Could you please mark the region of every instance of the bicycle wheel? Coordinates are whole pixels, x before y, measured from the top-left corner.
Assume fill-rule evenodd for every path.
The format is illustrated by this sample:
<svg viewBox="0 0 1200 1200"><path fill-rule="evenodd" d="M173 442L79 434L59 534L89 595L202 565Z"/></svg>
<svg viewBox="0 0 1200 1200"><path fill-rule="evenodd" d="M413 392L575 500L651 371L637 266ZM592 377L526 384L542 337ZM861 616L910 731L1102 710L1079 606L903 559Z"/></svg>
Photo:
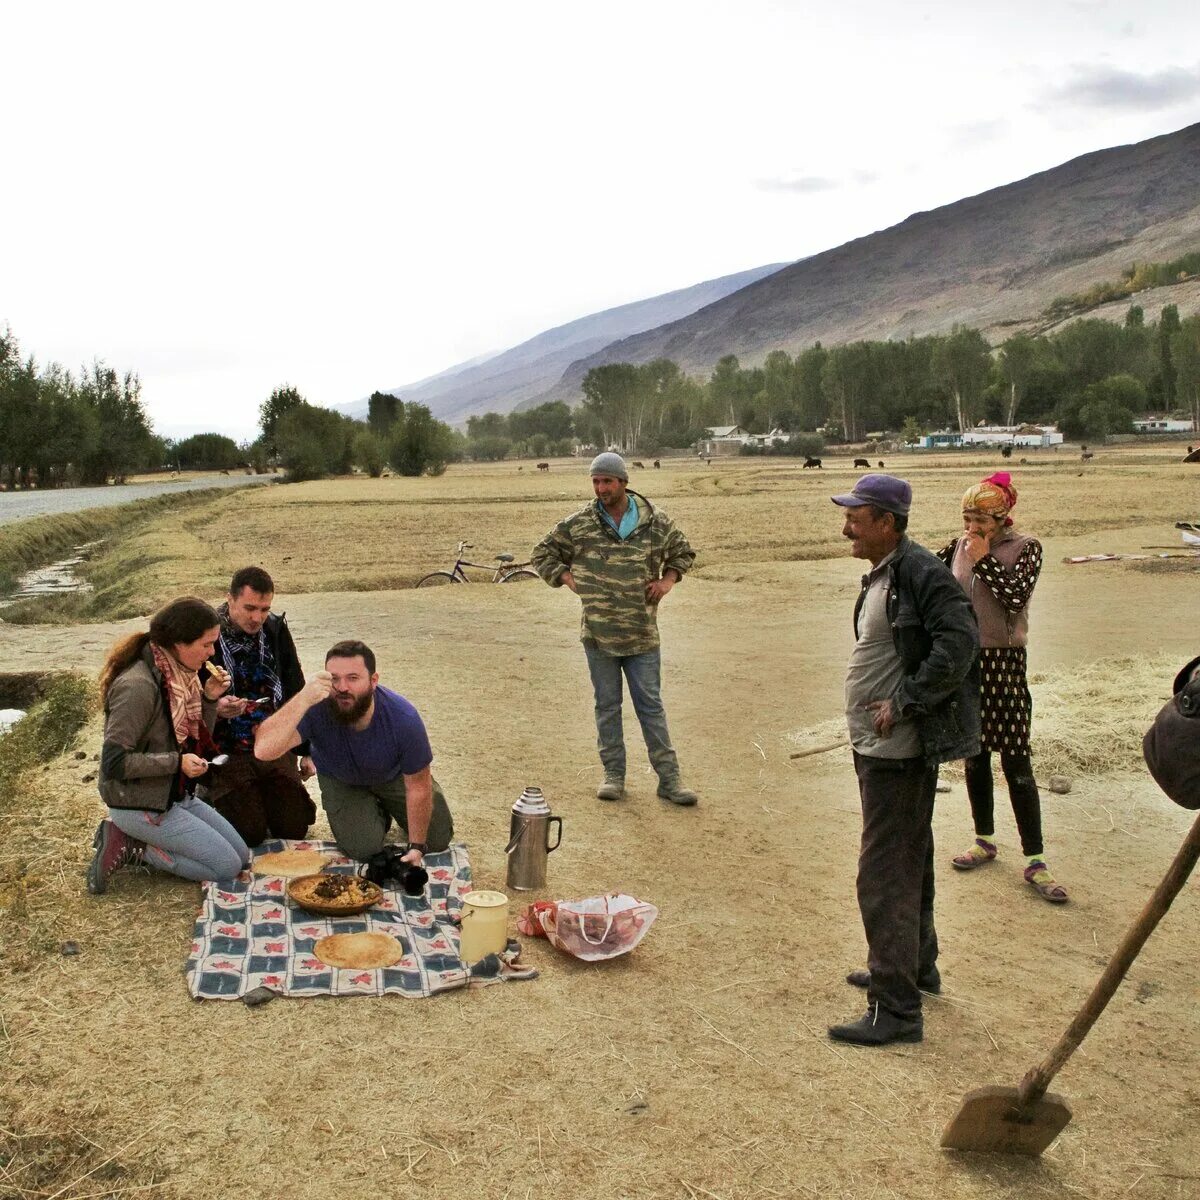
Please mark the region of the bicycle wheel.
<svg viewBox="0 0 1200 1200"><path fill-rule="evenodd" d="M429 574L420 579L414 587L421 588L433 587L453 583L455 584L460 582L457 576L449 572L443 571L437 571Z"/></svg>
<svg viewBox="0 0 1200 1200"><path fill-rule="evenodd" d="M517 582L527 580L535 580L540 578L536 572L530 569L524 568L519 568L509 572L501 577L500 583Z"/></svg>

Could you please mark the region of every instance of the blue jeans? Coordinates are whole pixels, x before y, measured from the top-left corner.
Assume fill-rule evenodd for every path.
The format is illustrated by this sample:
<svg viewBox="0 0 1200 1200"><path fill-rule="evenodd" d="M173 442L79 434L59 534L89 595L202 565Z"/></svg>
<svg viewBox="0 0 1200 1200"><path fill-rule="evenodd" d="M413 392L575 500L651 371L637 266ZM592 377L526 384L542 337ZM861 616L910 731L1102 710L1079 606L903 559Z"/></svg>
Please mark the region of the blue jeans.
<svg viewBox="0 0 1200 1200"><path fill-rule="evenodd" d="M626 773L626 757L622 721L622 674L627 682L633 706L641 727L651 765L662 782L673 782L679 778L678 760L671 743L660 693L660 653L658 649L641 654L621 657L605 654L589 641L583 641L594 691L599 754L606 776L623 780Z"/></svg>
<svg viewBox="0 0 1200 1200"><path fill-rule="evenodd" d="M230 823L205 802L189 795L178 801L165 813L128 809L109 809L109 818L116 827L129 836L146 844L143 861L156 869L194 881L231 880L251 862L251 854L245 843Z"/></svg>

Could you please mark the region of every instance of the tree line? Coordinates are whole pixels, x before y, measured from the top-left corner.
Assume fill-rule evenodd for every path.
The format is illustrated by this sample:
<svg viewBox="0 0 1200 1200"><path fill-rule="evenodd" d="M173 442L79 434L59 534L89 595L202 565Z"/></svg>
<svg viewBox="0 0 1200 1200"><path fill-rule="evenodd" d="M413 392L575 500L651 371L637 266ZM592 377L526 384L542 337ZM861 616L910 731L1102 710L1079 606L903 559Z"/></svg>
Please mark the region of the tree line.
<svg viewBox="0 0 1200 1200"><path fill-rule="evenodd" d="M1108 434L1132 431L1133 415L1150 410L1186 412L1200 426L1200 315L1181 320L1175 305L1164 306L1157 322L1146 323L1142 308L1131 306L1122 325L1098 319L1081 319L1043 336L1018 332L994 351L978 329L960 325L948 333L891 341L857 341L827 348L818 343L791 356L785 349L770 352L761 366L743 368L734 354L721 358L706 381L691 379L667 358L641 365L617 363L591 369L583 381L583 404L573 415L576 436L581 440L651 453L661 448L691 446L714 426L737 425L750 433L819 431L832 440L856 442L877 431L901 432L909 439L942 426L964 431L981 422L1014 425L1020 422L1056 423L1068 437L1100 439Z"/></svg>

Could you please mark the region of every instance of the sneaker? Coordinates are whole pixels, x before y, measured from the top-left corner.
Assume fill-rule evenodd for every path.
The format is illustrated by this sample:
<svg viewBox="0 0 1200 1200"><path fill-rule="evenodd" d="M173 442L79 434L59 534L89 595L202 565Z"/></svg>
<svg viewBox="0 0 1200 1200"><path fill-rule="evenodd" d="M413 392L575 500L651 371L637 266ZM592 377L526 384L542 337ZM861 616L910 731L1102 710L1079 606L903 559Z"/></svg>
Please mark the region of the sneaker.
<svg viewBox="0 0 1200 1200"><path fill-rule="evenodd" d="M618 801L624 797L624 780L618 777L606 775L602 784L597 788L596 797L601 800L608 801Z"/></svg>
<svg viewBox="0 0 1200 1200"><path fill-rule="evenodd" d="M698 802L698 795L693 791L683 786L679 780L661 780L656 792L658 796L676 805L684 807L695 806Z"/></svg>
<svg viewBox="0 0 1200 1200"><path fill-rule="evenodd" d="M93 842L95 853L86 875L87 891L95 896L106 892L108 877L121 867L140 861L143 844L134 840L120 830L109 820L103 820L97 828Z"/></svg>
<svg viewBox="0 0 1200 1200"><path fill-rule="evenodd" d="M926 971L919 972L916 981L919 990L928 994L937 995L941 993L941 979L937 966L933 965ZM847 974L846 981L854 986L866 989L870 986L870 972L866 969L856 969Z"/></svg>
<svg viewBox="0 0 1200 1200"><path fill-rule="evenodd" d="M923 1023L921 1018L905 1019L896 1016L876 1004L858 1020L828 1027L828 1035L832 1040L868 1046L877 1046L895 1042L917 1043L923 1041Z"/></svg>

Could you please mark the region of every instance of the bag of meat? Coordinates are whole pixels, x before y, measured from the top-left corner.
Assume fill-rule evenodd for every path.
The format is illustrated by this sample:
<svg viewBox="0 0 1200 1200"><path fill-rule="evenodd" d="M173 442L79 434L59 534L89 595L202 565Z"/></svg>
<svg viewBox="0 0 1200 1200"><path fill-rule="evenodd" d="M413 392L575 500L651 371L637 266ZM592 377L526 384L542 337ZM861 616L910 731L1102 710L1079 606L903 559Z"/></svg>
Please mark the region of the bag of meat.
<svg viewBox="0 0 1200 1200"><path fill-rule="evenodd" d="M617 957L630 951L640 942L658 915L658 907L626 894L615 893L607 895L554 903L542 901L532 903L518 919L518 929L527 934L546 937L557 948L575 957L589 961L598 961Z"/></svg>

